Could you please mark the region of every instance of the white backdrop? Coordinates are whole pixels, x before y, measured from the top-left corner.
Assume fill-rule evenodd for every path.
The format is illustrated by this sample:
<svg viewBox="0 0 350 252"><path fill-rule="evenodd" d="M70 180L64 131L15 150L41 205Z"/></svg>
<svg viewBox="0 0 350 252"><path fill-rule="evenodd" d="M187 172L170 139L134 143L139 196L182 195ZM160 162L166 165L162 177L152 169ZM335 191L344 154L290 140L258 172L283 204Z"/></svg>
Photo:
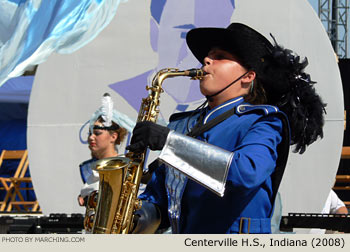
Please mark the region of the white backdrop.
<svg viewBox="0 0 350 252"><path fill-rule="evenodd" d="M106 92L110 93L117 109L135 119L144 90L154 72L165 67L177 67L184 69L199 66L193 56L189 54L184 42L183 35L193 26L220 26L225 27L232 21L243 22L262 32L268 39L270 31L279 43L294 50L301 56L307 56L309 61L307 71L317 83L316 88L321 96L328 105L324 133L324 139L314 144L302 155L291 153L280 189L284 215L293 212L320 212L334 181L340 157L343 133L343 99L340 75L332 48L325 31L316 14L306 0L236 0L234 9L230 0L213 1L209 0L196 1L190 0L167 0L164 6L156 6L162 1L147 1L130 0L119 6L118 13L112 22L94 41L71 55L52 55L47 62L39 66L35 79L29 105L28 128L28 144L30 167L36 193L44 214L54 213L83 213L84 209L78 206L76 199L82 185L78 167L79 163L89 158L89 151L83 140L86 136L86 129L81 128L100 105L101 96ZM166 121L171 113L191 108L201 101L196 84L186 80L173 78L164 82L165 92L162 97L161 118Z"/></svg>

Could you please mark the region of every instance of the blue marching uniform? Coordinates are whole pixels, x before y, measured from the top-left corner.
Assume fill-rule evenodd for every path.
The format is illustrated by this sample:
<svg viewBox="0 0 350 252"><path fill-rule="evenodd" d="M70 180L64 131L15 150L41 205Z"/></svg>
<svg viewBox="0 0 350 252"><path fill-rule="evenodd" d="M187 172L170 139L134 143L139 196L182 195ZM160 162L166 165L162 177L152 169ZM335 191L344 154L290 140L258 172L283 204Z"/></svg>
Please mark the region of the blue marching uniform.
<svg viewBox="0 0 350 252"><path fill-rule="evenodd" d="M90 159L85 161L80 164L79 167L80 173L83 183L86 183L89 177L92 176L93 172L93 168L97 165L95 164L97 160L96 158L92 158Z"/></svg>
<svg viewBox="0 0 350 252"><path fill-rule="evenodd" d="M243 97L239 97L228 101L213 109L205 108L204 124L231 109L235 110L234 114L222 122L205 132L197 138L208 143L224 149L233 153L233 157L229 168L224 195L220 197L200 184L188 178L177 170L164 164L156 169L145 191L139 198L148 201L157 205L161 212L161 228L171 225L173 233L271 233L271 219L273 211L274 200L283 172L287 159L289 147L289 129L287 120L284 114L275 107L267 105L251 105L244 102ZM187 134L187 126L193 127L200 113L185 112L171 117L168 127L180 133ZM277 187L274 177L277 172ZM275 169L278 163L279 171Z"/></svg>

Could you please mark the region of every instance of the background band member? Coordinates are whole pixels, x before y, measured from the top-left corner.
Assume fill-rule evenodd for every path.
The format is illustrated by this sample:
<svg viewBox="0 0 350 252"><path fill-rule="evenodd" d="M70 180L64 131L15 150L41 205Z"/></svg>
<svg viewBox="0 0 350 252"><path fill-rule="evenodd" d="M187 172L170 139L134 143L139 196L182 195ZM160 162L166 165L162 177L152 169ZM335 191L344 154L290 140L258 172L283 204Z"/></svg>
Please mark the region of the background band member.
<svg viewBox="0 0 350 252"><path fill-rule="evenodd" d="M118 150L117 146L123 142L128 132L127 129L131 131L133 122L124 115L113 109L113 103L109 94L105 94L102 99L102 106L95 112L90 120L90 124L88 140L89 148L91 152L91 159L85 161L79 165L82 179L84 184L78 197L79 205L83 206L86 202L86 198L94 191L98 190L99 180L98 172L93 170L96 161L100 159L114 157L118 156Z"/></svg>

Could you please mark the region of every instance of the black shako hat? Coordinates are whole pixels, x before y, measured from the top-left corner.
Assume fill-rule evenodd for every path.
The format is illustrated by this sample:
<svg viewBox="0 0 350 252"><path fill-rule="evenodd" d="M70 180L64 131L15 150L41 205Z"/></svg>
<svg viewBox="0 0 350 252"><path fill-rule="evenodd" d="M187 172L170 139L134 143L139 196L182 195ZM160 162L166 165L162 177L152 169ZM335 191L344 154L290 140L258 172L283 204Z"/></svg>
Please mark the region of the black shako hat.
<svg viewBox="0 0 350 252"><path fill-rule="evenodd" d="M299 56L277 44L273 36L274 45L260 33L248 26L241 23L232 23L226 28L213 28L209 27L192 29L188 32L186 37L187 45L197 59L202 63L204 59L212 48L217 47L231 53L238 58L239 63L248 69L256 72L256 78L266 91L267 104L278 106L288 117L290 123L291 133L291 144L295 144L295 151L301 153L305 151L306 147L315 141L320 137L323 138L323 132L325 105L315 90L309 74L305 73L304 69L308 64L307 58L301 61Z"/></svg>
<svg viewBox="0 0 350 252"><path fill-rule="evenodd" d="M186 38L187 43L194 56L202 63L204 59L207 56L209 51L214 47L218 47L231 53L237 57L242 65L250 70L254 70L257 74L261 74L262 67L265 62L265 58L270 55L273 49L273 45L265 37L255 30L246 25L239 23L232 23L226 28L196 28L189 31Z"/></svg>

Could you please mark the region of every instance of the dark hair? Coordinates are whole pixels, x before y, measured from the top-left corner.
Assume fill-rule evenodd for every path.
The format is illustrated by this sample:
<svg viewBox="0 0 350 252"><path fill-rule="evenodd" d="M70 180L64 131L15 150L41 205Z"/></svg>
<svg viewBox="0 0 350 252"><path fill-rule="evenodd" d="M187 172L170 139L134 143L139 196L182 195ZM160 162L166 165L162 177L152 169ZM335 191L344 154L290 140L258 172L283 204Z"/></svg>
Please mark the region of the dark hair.
<svg viewBox="0 0 350 252"><path fill-rule="evenodd" d="M108 131L110 134L117 133L118 135L118 136L115 142L115 145L119 145L125 138L128 132L127 131L125 128L119 126L119 125L112 121L112 126L114 126L113 129L109 129ZM104 122L103 118L101 116L95 121L98 121L102 123Z"/></svg>
<svg viewBox="0 0 350 252"><path fill-rule="evenodd" d="M258 78L254 79L253 86L252 90L246 95L244 96L244 100L249 103L252 104L256 105L265 104L267 103L266 91L265 90L258 79L256 79Z"/></svg>
<svg viewBox="0 0 350 252"><path fill-rule="evenodd" d="M121 127L118 124L119 128L116 130L108 130L111 132L116 132L118 135L118 137L115 142L115 145L119 145L124 139L128 132L127 131L125 128ZM115 124L113 121L112 124Z"/></svg>

